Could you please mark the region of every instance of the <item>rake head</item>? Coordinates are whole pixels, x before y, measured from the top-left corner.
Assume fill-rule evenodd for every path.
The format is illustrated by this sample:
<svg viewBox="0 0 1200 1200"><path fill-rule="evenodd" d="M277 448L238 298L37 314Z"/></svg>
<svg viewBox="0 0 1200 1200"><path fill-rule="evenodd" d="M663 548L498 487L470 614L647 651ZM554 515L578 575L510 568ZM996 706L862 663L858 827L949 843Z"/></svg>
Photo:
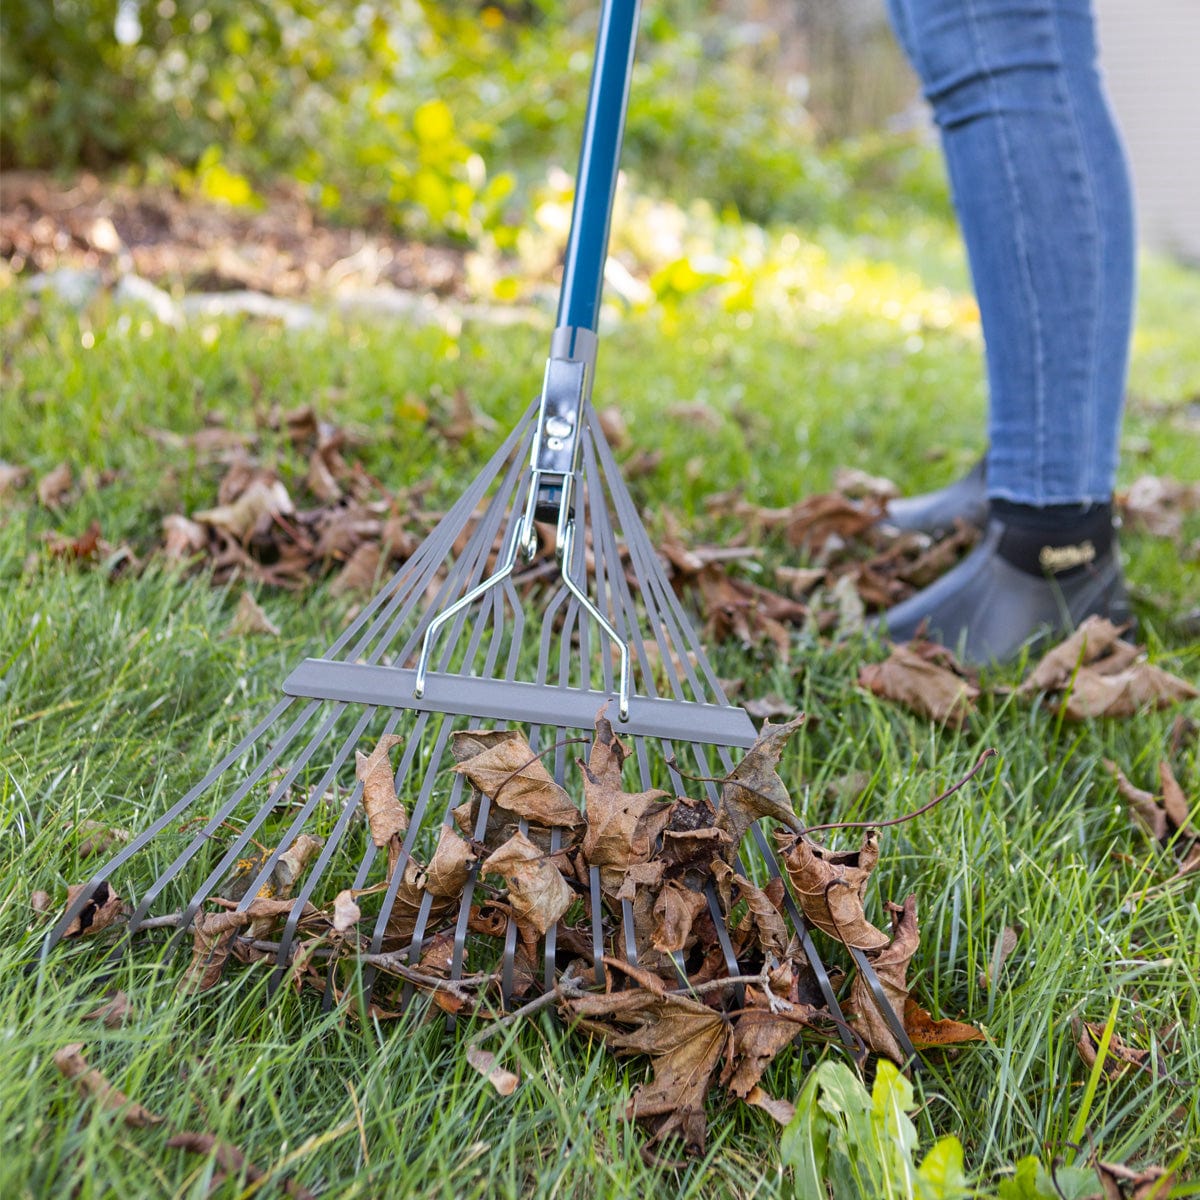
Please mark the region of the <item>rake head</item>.
<svg viewBox="0 0 1200 1200"><path fill-rule="evenodd" d="M535 403L458 502L324 655L301 662L283 684L284 697L200 781L78 889L42 949L107 922L118 909L123 867L138 855L153 855L158 877L133 906L112 955L119 955L139 931L169 929L173 945L192 940L194 957L184 981L192 990L212 985L229 955L270 964L272 988L300 961L332 1005L347 984L347 952L363 969L353 982L360 1005L400 1009L423 979L486 978L501 1002L554 985L568 967L589 986L612 984L606 958L671 974L678 985L769 971L770 957L732 912L750 888L765 889L790 927L788 958L803 965L808 993L853 1042L808 921L787 882L787 869L761 820L733 821L734 844L719 849L733 875L668 867L669 882L605 868L585 798L598 761L654 800L644 810L664 813L670 797L690 793L697 799L642 827L651 859L673 838L721 827L728 781L757 735L745 711L731 705L658 561L589 401L581 401L568 471L554 474L538 456L555 442L552 405ZM565 890L547 920L522 914L520 888L501 858L546 865ZM646 913L669 884L708 936L666 945L651 936ZM861 947L840 938L906 1057L913 1050ZM532 776L567 804L552 816L516 802ZM506 877L510 894L497 900L488 872Z"/></svg>

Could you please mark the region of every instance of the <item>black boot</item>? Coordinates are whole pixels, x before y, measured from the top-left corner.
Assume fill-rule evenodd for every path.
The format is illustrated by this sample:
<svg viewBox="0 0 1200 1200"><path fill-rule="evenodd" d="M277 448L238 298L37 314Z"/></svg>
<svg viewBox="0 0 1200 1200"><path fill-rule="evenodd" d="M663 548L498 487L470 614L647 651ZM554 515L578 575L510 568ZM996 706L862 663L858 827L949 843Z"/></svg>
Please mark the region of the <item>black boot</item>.
<svg viewBox="0 0 1200 1200"><path fill-rule="evenodd" d="M943 577L877 618L872 627L897 641L911 640L924 625L923 634L957 652L963 662L979 664L1012 660L1032 639L1064 636L1087 617L1098 613L1121 625L1131 618L1109 505L1098 505L1051 530L1043 517L1028 525L1006 505L1004 517L994 511L980 542L965 559Z"/></svg>
<svg viewBox="0 0 1200 1200"><path fill-rule="evenodd" d="M886 524L902 531L918 531L938 539L952 529L957 518L982 529L988 518L988 503L986 487L986 458L981 458L967 475L938 490L909 497L900 497L889 502L884 520Z"/></svg>

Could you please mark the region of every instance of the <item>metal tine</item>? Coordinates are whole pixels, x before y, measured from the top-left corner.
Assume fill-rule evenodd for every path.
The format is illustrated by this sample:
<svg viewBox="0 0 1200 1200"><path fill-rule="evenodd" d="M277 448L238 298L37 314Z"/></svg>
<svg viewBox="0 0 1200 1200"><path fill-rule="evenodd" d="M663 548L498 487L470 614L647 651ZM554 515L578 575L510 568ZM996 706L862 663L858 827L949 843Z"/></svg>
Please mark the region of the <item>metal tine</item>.
<svg viewBox="0 0 1200 1200"><path fill-rule="evenodd" d="M489 503L466 545L431 604L427 604L415 627L393 660L399 665L406 663L418 648L426 627L441 606L460 593L464 594L483 579L489 557L502 521L508 516L505 536L511 536L514 523L520 519L516 506L509 512L508 499L514 488L518 503L527 491L530 480L518 477L524 465L519 456L510 463L500 488ZM423 590L414 595L412 605L406 609L406 617L424 596ZM461 620L452 627L461 630ZM461 530L447 531L456 535ZM448 541L453 544L454 535Z"/></svg>
<svg viewBox="0 0 1200 1200"><path fill-rule="evenodd" d="M192 839L187 848L177 856L168 869L156 879L135 909L126 927L127 935L134 934L154 900L161 892L192 860L199 849L206 843L213 832L223 824L244 798L274 764L303 728L321 703L314 701L307 704L289 728L271 748L265 757L248 775L218 811Z"/></svg>
<svg viewBox="0 0 1200 1200"><path fill-rule="evenodd" d="M640 584L644 589L647 585L662 598L662 610L670 619L674 639L680 648L680 659L698 700L727 704L723 690L700 643L662 571L632 499L594 413L589 412L589 425L612 503L632 559L636 556L642 561L641 569L634 568ZM708 686L708 693L695 675L689 652L694 653L703 670Z"/></svg>
<svg viewBox="0 0 1200 1200"><path fill-rule="evenodd" d="M259 807L240 833L189 900L168 946L169 953L183 940L201 904L212 894L212 889L226 877L234 863L241 857L241 852L253 839L254 834L267 819L280 799L286 795L296 777L326 740L328 733L347 706L339 702L333 709L304 748L299 757L271 791L267 801ZM271 851L263 865L268 875L273 870L287 847L281 844ZM210 824L205 837L219 826Z"/></svg>
<svg viewBox="0 0 1200 1200"><path fill-rule="evenodd" d="M446 715L442 721L423 779L417 802L410 817L409 825L379 917L372 935L371 953L379 953L390 912L417 837L425 822L425 816L437 779L441 774L446 745L453 730L453 720ZM492 624L493 632L483 670L489 675L493 672L503 641L505 600L499 591L492 596L493 618ZM427 894L422 900L409 949L409 962L423 942L424 931L432 905L432 897ZM455 775L441 820L441 825L449 825L457 797L461 795L463 780L462 775ZM484 626L478 622L473 629L466 654L466 666L470 665L476 657ZM363 992L369 998L376 973L372 969L363 976ZM397 784L408 774L403 763L397 774Z"/></svg>
<svg viewBox="0 0 1200 1200"><path fill-rule="evenodd" d="M42 962L93 897L95 890L131 858L147 846L161 831L178 818L231 766L247 752L295 701L293 697L285 697L230 751L196 784L161 816L102 865L68 906L64 914L45 937L38 959Z"/></svg>
<svg viewBox="0 0 1200 1200"><path fill-rule="evenodd" d="M407 598L410 602L405 617L419 603L429 582L442 566L457 534L473 513L495 479L503 470L515 450L520 451L512 461L519 463L531 436L537 405L532 405L483 470L389 581L322 656L331 659L336 658L383 604L388 601L388 611L379 616L347 656L351 660L356 659Z"/></svg>

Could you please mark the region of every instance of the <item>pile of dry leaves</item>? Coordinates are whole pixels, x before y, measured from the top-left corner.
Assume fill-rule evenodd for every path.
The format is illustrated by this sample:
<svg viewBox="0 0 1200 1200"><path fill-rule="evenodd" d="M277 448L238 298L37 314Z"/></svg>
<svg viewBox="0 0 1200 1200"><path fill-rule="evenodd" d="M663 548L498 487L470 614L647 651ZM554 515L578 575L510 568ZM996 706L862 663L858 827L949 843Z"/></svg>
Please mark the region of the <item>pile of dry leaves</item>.
<svg viewBox="0 0 1200 1200"><path fill-rule="evenodd" d="M577 763L582 806L558 784L518 729L464 730L452 735L453 771L468 780L472 794L438 829L436 845L427 863L403 852L410 817L397 795L390 757L400 740L391 734L356 759L368 835L386 859L385 879L367 888L342 890L322 907L306 903L288 956L295 985L316 988L355 1008L343 971L356 963L380 972L369 1011L376 1020L396 1016L413 988L428 994L436 1010L493 1018L467 1050L471 1062L505 1092L517 1082L482 1046L482 1040L507 1023L553 1002L569 1025L602 1038L616 1054L648 1056L653 1076L634 1093L630 1113L649 1128L651 1146L677 1138L693 1149L705 1144L705 1096L716 1086L786 1122L792 1106L762 1089L763 1074L778 1054L802 1036L843 1039L859 1055L872 1051L904 1062L897 1028L918 1046L947 1046L982 1037L970 1026L932 1019L909 994L906 971L919 943L915 895L889 907L891 931L872 924L863 905L879 854L877 833L868 828L857 851L836 851L818 843L802 825L776 769L783 748L803 719L766 727L738 767L719 784L719 803L653 790L629 793L622 780L629 751L601 712L587 759ZM217 984L229 959L276 962L280 929L295 907L294 891L320 852L321 840L302 834L284 852L265 886L239 910L267 852L249 861L194 920L192 959L180 987L199 993ZM843 1015L826 1000L844 977L804 951L812 930L824 935L856 966ZM775 827L777 873L761 884L747 875L748 830L765 817ZM122 903L107 883L72 934L89 935L121 922ZM548 932L554 935L556 985L507 1016L498 1004L501 988L518 1000L537 992ZM152 919L151 925L172 924L178 916ZM383 933L374 947L367 926Z"/></svg>

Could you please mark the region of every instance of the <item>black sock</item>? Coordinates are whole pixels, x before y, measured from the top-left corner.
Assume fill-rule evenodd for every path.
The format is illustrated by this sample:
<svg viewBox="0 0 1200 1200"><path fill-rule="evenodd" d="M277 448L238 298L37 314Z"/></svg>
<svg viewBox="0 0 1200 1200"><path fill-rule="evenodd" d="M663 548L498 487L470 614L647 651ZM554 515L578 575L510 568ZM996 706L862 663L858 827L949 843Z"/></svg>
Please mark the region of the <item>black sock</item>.
<svg viewBox="0 0 1200 1200"><path fill-rule="evenodd" d="M1084 570L1094 561L1110 552L1114 537L1111 504L1031 506L993 498L990 502L991 515L1003 523L1004 529L998 548L999 555L1012 565L1029 574L1062 577Z"/></svg>

